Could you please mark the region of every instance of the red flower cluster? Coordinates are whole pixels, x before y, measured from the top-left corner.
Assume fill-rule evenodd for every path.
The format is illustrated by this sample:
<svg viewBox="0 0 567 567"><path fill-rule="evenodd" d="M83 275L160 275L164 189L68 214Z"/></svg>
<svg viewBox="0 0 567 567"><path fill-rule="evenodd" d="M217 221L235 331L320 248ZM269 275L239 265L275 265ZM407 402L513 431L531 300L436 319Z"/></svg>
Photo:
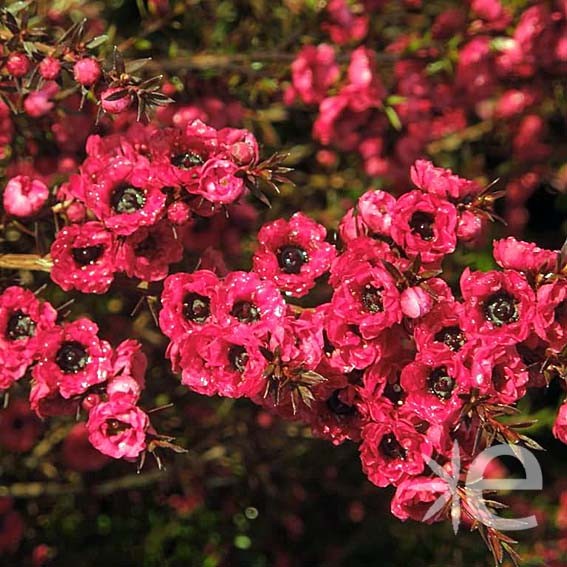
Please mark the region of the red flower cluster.
<svg viewBox="0 0 567 567"><path fill-rule="evenodd" d="M448 462L455 439L460 443L464 467L476 456L475 436L483 426L479 409L514 404L526 393L527 387L541 385L541 376L533 363L555 358L567 343L567 278L558 253L510 238L495 243L495 257L502 271L463 272L458 295L441 276L443 258L454 251L458 242L479 238L493 202L479 185L420 160L412 168L412 180L417 188L396 198L380 190L367 192L344 217L339 230L343 243L339 252L326 239L326 229L301 213L266 224L260 229L252 272L233 272L222 278L207 270L174 274L165 280L159 326L170 339L168 354L174 370L181 372L182 383L200 394L247 398L288 418L310 423L314 433L339 444L347 438L359 443L363 470L374 485L398 487L391 509L397 517L421 519L430 503L449 489L445 482L427 475L426 459ZM329 301L312 309L285 304L282 296L303 297L325 276L333 290ZM566 438L563 410L554 431L558 438Z"/></svg>
<svg viewBox="0 0 567 567"><path fill-rule="evenodd" d="M166 128L158 130L154 127L135 125L124 134L115 134L104 137L92 136L87 140L87 156L80 169L59 191L60 199L64 200L68 218L74 223L59 231L51 248L53 267L51 274L53 281L66 291L74 289L87 293L105 293L118 272L147 281L157 281L166 277L170 264L180 261L183 255L183 233L191 228L196 219L213 215L218 209L236 202L246 192L245 181L259 162L257 141L248 131L230 128L217 130L197 120L182 128Z"/></svg>
<svg viewBox="0 0 567 567"><path fill-rule="evenodd" d="M386 177L402 189L410 164L425 153L429 144L488 121L498 123L499 146L508 147L503 154L515 162L514 173L508 183L506 216L512 232L519 232L526 221L524 204L544 176L551 151L549 127L542 110L552 86L545 83L552 77L560 77L567 70L567 51L564 38L567 30L567 13L564 2L559 0L514 9L497 0L475 0L460 6L451 6L436 15L419 30L411 16L412 10L400 11L400 18L407 18L402 26L413 31L391 37L387 29L378 33L380 19L387 20L387 4L402 4L379 0L363 0L353 6L345 0L329 1L321 29L335 45L324 43L302 47L291 65L291 84L284 93L285 103L291 104L297 99L308 105L318 104L318 113L312 128L313 138L324 146L359 154L368 175ZM359 45L351 52L348 68L343 72L335 53L342 55L347 44ZM379 53L375 46L376 33L386 44ZM381 67L389 64L394 58L393 73L383 72ZM405 4L414 8L422 3L406 0ZM447 38L459 38L448 43Z"/></svg>
<svg viewBox="0 0 567 567"><path fill-rule="evenodd" d="M80 407L89 414L87 425L89 440L103 454L116 458L136 458L146 447L146 437L150 428L148 416L136 405L144 385L144 378L147 362L139 343L133 340L126 340L115 349L98 337L98 326L86 318L60 324L56 323L57 311L47 302L40 302L32 292L13 285L0 294L0 388L5 391L31 368L30 407L41 417L56 415L74 415ZM30 421L26 436L33 439L37 424ZM17 403L1 419L6 420L20 407ZM8 438L3 444L12 443L9 427L5 425L4 430ZM28 422L27 409L18 419L23 423L24 417ZM20 430L18 446L26 442ZM20 450L29 450L29 444L25 444Z"/></svg>

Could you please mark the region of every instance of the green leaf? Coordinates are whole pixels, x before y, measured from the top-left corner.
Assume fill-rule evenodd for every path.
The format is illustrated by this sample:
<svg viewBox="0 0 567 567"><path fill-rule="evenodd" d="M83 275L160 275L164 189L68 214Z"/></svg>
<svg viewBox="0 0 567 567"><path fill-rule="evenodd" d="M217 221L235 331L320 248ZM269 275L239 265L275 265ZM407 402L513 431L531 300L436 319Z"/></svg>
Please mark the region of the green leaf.
<svg viewBox="0 0 567 567"><path fill-rule="evenodd" d="M32 3L31 0L27 0L29 1L19 1L12 4L8 7L5 9L13 15L15 15L21 11L26 8Z"/></svg>
<svg viewBox="0 0 567 567"><path fill-rule="evenodd" d="M108 35L104 34L96 37L89 41L85 46L89 49L94 49L100 46L109 40Z"/></svg>
<svg viewBox="0 0 567 567"><path fill-rule="evenodd" d="M401 130L403 126L399 117L397 113L394 108L390 106L384 107L384 111L389 121L393 128L399 131Z"/></svg>

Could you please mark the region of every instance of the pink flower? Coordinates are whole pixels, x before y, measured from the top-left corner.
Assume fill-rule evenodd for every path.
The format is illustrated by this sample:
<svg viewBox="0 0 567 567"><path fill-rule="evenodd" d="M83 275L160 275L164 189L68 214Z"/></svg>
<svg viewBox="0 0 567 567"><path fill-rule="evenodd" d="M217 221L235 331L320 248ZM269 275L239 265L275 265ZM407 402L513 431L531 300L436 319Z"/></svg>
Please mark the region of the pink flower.
<svg viewBox="0 0 567 567"><path fill-rule="evenodd" d="M523 341L528 335L535 313L535 295L527 280L519 273L511 270L483 272L472 272L467 267L461 277L460 284L465 306L465 316L463 320L463 329L472 335L477 336L483 340L503 344L512 344Z"/></svg>
<svg viewBox="0 0 567 567"><path fill-rule="evenodd" d="M3 204L4 208L8 214L18 217L29 217L34 215L40 211L46 203L49 197L49 190L45 183L39 179L34 179L24 175L19 175L10 179L4 189L3 196Z"/></svg>
<svg viewBox="0 0 567 567"><path fill-rule="evenodd" d="M299 315L290 313L284 319L280 328L275 330L270 339L269 345L272 352L278 352L280 360L289 367L306 370L306 369L315 370L322 358L324 345L323 332L324 309L303 310Z"/></svg>
<svg viewBox="0 0 567 567"><path fill-rule="evenodd" d="M74 64L73 71L74 77L77 82L86 87L90 87L100 79L102 72L99 64L97 60L93 58L84 58L79 60Z"/></svg>
<svg viewBox="0 0 567 567"><path fill-rule="evenodd" d="M375 338L385 329L401 321L402 315L400 300L400 293L392 276L386 269L380 266L373 267L366 263L360 263L355 271L348 275L340 285L336 288L331 301L331 306L334 316L339 317L349 324L357 326L362 337L369 339Z"/></svg>
<svg viewBox="0 0 567 567"><path fill-rule="evenodd" d="M469 339L462 327L463 308L462 304L455 302L441 302L436 304L428 314L415 325L414 330L414 337L416 345L419 351L424 351L442 353L460 352Z"/></svg>
<svg viewBox="0 0 567 567"><path fill-rule="evenodd" d="M309 45L302 48L291 65L293 90L297 93L303 102L307 104L319 103L325 96L330 86L339 78L340 71L335 59L334 47L324 44L316 46Z"/></svg>
<svg viewBox="0 0 567 567"><path fill-rule="evenodd" d="M459 359L453 355L422 352L417 356L415 361L406 365L401 372L400 385L407 395L404 405L422 419L440 424L451 423L455 418L463 403L459 395L467 392L469 387L468 374Z"/></svg>
<svg viewBox="0 0 567 567"><path fill-rule="evenodd" d="M537 292L537 299L536 314L534 324L536 333L543 339L549 342L552 350L559 352L563 350L567 344L567 281L563 280L557 280L552 283L542 285Z"/></svg>
<svg viewBox="0 0 567 567"><path fill-rule="evenodd" d="M355 208L348 211L341 220L339 227L339 232L343 241L350 241L362 236L368 235L385 237L390 236L390 232L392 221L392 214L395 206L396 200L392 195L380 190L371 190L364 193L359 199Z"/></svg>
<svg viewBox="0 0 567 567"><path fill-rule="evenodd" d="M348 438L357 442L360 438L360 432L362 425L362 418L356 406L358 401L357 386L349 383L348 378L344 375L335 375L328 380L333 384L326 383L323 395L316 394L316 401L307 411L307 418L311 427L313 434L322 438L329 439L334 445L338 445Z"/></svg>
<svg viewBox="0 0 567 567"><path fill-rule="evenodd" d="M276 285L271 280L263 280L254 272L235 271L228 274L222 282L212 303L211 308L215 318L221 326L240 329L244 332L251 331L258 336L264 335L268 332L274 332L281 324L286 312L286 305Z"/></svg>
<svg viewBox="0 0 567 567"><path fill-rule="evenodd" d="M512 237L499 240L493 242L493 251L494 257L499 266L505 269L515 270L523 272L533 272L546 273L554 271L557 265L558 257L558 252L540 248L536 244L529 242L519 241Z"/></svg>
<svg viewBox="0 0 567 567"><path fill-rule="evenodd" d="M428 313L433 306L433 299L430 293L426 292L422 287L416 286L407 288L401 293L400 300L401 309L404 315L412 319L416 319L422 317Z"/></svg>
<svg viewBox="0 0 567 567"><path fill-rule="evenodd" d="M124 375L130 377L136 381L141 389L145 386L145 375L147 367L147 359L142 350L142 346L137 340L127 339L119 344L114 351L113 356L113 374L115 377Z"/></svg>
<svg viewBox="0 0 567 567"><path fill-rule="evenodd" d="M431 194L426 194L419 191L412 191L403 195L398 199L394 212L391 233L394 240L410 256L420 255L423 262L427 264L440 261L444 256L455 250L456 241L457 212L454 205L443 199Z"/></svg>
<svg viewBox="0 0 567 567"><path fill-rule="evenodd" d="M169 276L165 281L161 298L162 309L159 315L159 322L161 330L173 341L179 341L186 333L199 330L204 324L214 322L211 311L211 301L219 284L219 277L214 273L207 270L199 270L191 274L179 273Z"/></svg>
<svg viewBox="0 0 567 567"><path fill-rule="evenodd" d="M58 232L56 238L51 247L51 254L53 261L53 267L51 271L51 279L65 291L76 289L85 293L103 293L107 291L113 281L116 270L115 261L116 247L114 235L103 227L102 223L92 221L81 225L69 225Z"/></svg>
<svg viewBox="0 0 567 567"><path fill-rule="evenodd" d="M242 178L235 175L239 170L238 166L232 161L221 159L211 159L205 163L201 171L198 185L190 188L190 192L200 195L212 203L219 204L229 204L234 202L244 193L244 182Z"/></svg>
<svg viewBox="0 0 567 567"><path fill-rule="evenodd" d="M396 202L396 199L390 194L380 190L368 191L361 196L357 204L357 211L365 225L367 226L372 234L384 236L389 236L392 222L392 217Z"/></svg>
<svg viewBox="0 0 567 567"><path fill-rule="evenodd" d="M329 282L333 287L337 287L347 278L358 271L361 264L367 261L370 265L383 267L383 262L388 261L402 271L408 268L408 261L400 259L389 244L382 240L365 236L357 237L353 234L353 239L346 238L347 247L332 263Z"/></svg>
<svg viewBox="0 0 567 567"><path fill-rule="evenodd" d="M561 441L567 445L567 403L563 403L560 408L557 415L552 431L554 436Z"/></svg>
<svg viewBox="0 0 567 567"><path fill-rule="evenodd" d="M373 142L370 146L371 152L365 152L365 160L381 155L381 143L375 144L374 141L382 137L387 125L382 113L378 113L377 109L381 106L381 100L372 89L360 87L356 85L347 85L335 96L325 98L320 104L319 113L313 125L313 138L325 145L333 144L338 150L346 151L363 150L365 142Z"/></svg>
<svg viewBox="0 0 567 567"><path fill-rule="evenodd" d="M378 74L376 52L365 47L361 46L354 50L351 55L348 70L348 74L349 84L353 87L358 88L372 98L381 100L386 96L386 91Z"/></svg>
<svg viewBox="0 0 567 567"><path fill-rule="evenodd" d="M57 316L56 310L47 302L40 302L32 292L17 286L12 286L5 289L0 296L0 390L9 388L13 383L24 375L28 367L33 361L40 347L40 343L38 343L37 334L50 329L54 327Z"/></svg>
<svg viewBox="0 0 567 567"><path fill-rule="evenodd" d="M345 0L330 0L327 6L328 21L322 24L322 29L328 32L333 42L338 44L342 44L363 39L366 35L368 31L369 20L367 15L355 16Z"/></svg>
<svg viewBox="0 0 567 567"><path fill-rule="evenodd" d="M227 128L220 129L217 134L220 147L222 153L226 153L230 159L234 161L237 165L248 165L257 163L259 159L259 153L258 142L252 133L245 129Z"/></svg>
<svg viewBox="0 0 567 567"><path fill-rule="evenodd" d="M426 192L445 199L460 200L466 197L470 198L481 193L482 189L476 182L465 179L453 174L451 170L442 168L436 167L430 162L425 160L417 160L412 166L410 171L411 179L415 186Z"/></svg>
<svg viewBox="0 0 567 567"><path fill-rule="evenodd" d="M170 224L163 220L154 226L149 228L143 227L127 237L119 248L116 260L118 269L125 272L130 277L136 277L145 281L158 281L164 279L168 274L170 264L178 262L182 259L183 247Z"/></svg>
<svg viewBox="0 0 567 567"><path fill-rule="evenodd" d="M38 354L39 361L33 369L32 374L37 383L47 386L46 395L58 391L62 397L67 399L83 393L92 386L106 381L112 371L111 348L107 342L99 339L97 335L98 329L97 325L87 319L83 318L71 323L66 323L47 331L41 332L38 336L39 349Z"/></svg>
<svg viewBox="0 0 567 567"><path fill-rule="evenodd" d="M493 94L496 84L496 71L493 59L493 53L490 46L491 38L487 36L476 36L460 48L455 79L457 87L465 92L467 96L476 101L480 101L489 97Z"/></svg>
<svg viewBox="0 0 567 567"><path fill-rule="evenodd" d="M391 511L393 515L403 521L410 519L422 522L424 517L435 501L440 497L447 497L448 502L451 497L450 489L446 482L440 478L431 478L423 476L418 476L413 478L409 478L401 482L398 486L391 503ZM426 522L428 524L443 520L443 515L439 512L430 517Z"/></svg>
<svg viewBox="0 0 567 567"><path fill-rule="evenodd" d="M127 399L118 396L113 399L95 406L90 412L87 424L88 438L92 445L103 454L116 459L124 458L129 459L136 459L146 447L146 433L149 426L149 419L146 413L134 405Z"/></svg>
<svg viewBox="0 0 567 567"><path fill-rule="evenodd" d="M420 474L425 468L424 457L432 455L432 446L426 437L416 431L411 423L401 420L388 420L381 423L369 422L362 430L362 442L359 448L363 471L372 483L380 487L384 487L392 484L396 486L409 477Z"/></svg>
<svg viewBox="0 0 567 567"><path fill-rule="evenodd" d="M166 198L146 159L140 157L133 161L118 157L110 160L94 160L97 168L101 168L95 175L95 183L87 183L83 190L84 199L87 205L108 229L120 235L130 235L142 226L150 226L156 223L162 214ZM76 197L81 198L78 184ZM88 171L84 171L85 180Z"/></svg>
<svg viewBox="0 0 567 567"><path fill-rule="evenodd" d="M325 310L326 315L325 322L325 351L329 364L342 372L349 372L355 369L364 369L370 366L381 354L381 343L375 339L365 339L358 328L347 320L335 313L329 304Z"/></svg>
<svg viewBox="0 0 567 567"><path fill-rule="evenodd" d="M495 403L506 404L512 404L525 395L526 389L529 379L528 369L514 346L505 346L497 344L475 345L468 348L466 354L470 368L471 387L477 389Z"/></svg>
<svg viewBox="0 0 567 567"><path fill-rule="evenodd" d="M299 212L294 214L289 221L279 219L263 226L258 233L259 246L253 258L254 271L262 277L272 280L281 290L295 297L300 297L306 294L315 284L315 280L329 270L332 261L336 254L334 246L326 242L326 228Z"/></svg>
<svg viewBox="0 0 567 567"><path fill-rule="evenodd" d="M252 397L260 393L266 387L264 374L268 363L259 349L261 343L250 331L216 327L208 324L198 333L189 334L180 344L177 365L182 371L182 383L198 393L211 396L216 394L231 398Z"/></svg>

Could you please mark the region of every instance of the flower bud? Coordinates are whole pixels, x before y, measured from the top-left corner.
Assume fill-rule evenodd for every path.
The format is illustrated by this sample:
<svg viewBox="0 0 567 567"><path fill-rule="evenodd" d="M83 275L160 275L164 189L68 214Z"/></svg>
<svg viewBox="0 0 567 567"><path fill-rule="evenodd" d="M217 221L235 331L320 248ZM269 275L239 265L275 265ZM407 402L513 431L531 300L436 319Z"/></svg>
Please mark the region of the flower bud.
<svg viewBox="0 0 567 567"><path fill-rule="evenodd" d="M73 70L75 80L82 85L87 87L91 86L98 81L101 76L101 69L97 60L93 58L83 58L75 63Z"/></svg>
<svg viewBox="0 0 567 567"><path fill-rule="evenodd" d="M47 80L52 80L56 79L59 75L61 69L61 65L58 59L49 56L44 58L41 62L38 67L39 72L42 77Z"/></svg>
<svg viewBox="0 0 567 567"><path fill-rule="evenodd" d="M469 211L463 211L459 218L457 229L457 238L464 242L472 242L482 233L483 225L483 218Z"/></svg>
<svg viewBox="0 0 567 567"><path fill-rule="evenodd" d="M12 53L8 58L6 63L6 67L11 76L17 77L21 77L27 74L29 70L31 65L30 61L26 55L22 53Z"/></svg>
<svg viewBox="0 0 567 567"><path fill-rule="evenodd" d="M132 95L123 87L111 87L104 90L101 94L101 105L104 111L113 114L118 114L123 112L129 108L132 102ZM115 99L111 96L122 91L124 92L123 96Z"/></svg>
<svg viewBox="0 0 567 567"><path fill-rule="evenodd" d="M7 213L13 216L20 217L28 217L37 213L45 204L49 196L49 191L44 182L38 179L33 179L27 176L20 175L12 178L5 187L3 195L3 206Z"/></svg>
<svg viewBox="0 0 567 567"><path fill-rule="evenodd" d="M135 404L139 397L141 392L141 387L135 379L126 375L120 375L112 379L108 384L107 389L107 393L110 399L116 396L124 396L131 403Z"/></svg>
<svg viewBox="0 0 567 567"><path fill-rule="evenodd" d="M185 224L189 220L191 212L189 205L182 201L176 201L169 206L167 210L167 217L170 222L175 225L179 226Z"/></svg>
<svg viewBox="0 0 567 567"><path fill-rule="evenodd" d="M81 403L82 408L88 413L92 408L101 403L101 399L100 395L92 393L88 393L83 399Z"/></svg>
<svg viewBox="0 0 567 567"><path fill-rule="evenodd" d="M411 287L404 290L401 294L400 299L402 312L406 316L413 319L421 317L427 314L431 309L433 305L433 299L422 287Z"/></svg>

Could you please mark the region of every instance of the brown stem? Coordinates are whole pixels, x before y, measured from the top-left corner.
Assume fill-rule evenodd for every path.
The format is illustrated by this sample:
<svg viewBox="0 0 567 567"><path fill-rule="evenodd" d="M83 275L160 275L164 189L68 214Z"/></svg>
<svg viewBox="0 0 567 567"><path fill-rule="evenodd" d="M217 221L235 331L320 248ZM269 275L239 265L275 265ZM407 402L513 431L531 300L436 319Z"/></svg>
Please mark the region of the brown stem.
<svg viewBox="0 0 567 567"><path fill-rule="evenodd" d="M181 69L191 69L204 70L214 68L220 69L229 68L235 66L250 66L253 62L268 63L291 63L296 57L296 53L268 52L253 52L241 54L197 53L190 56L167 59L158 59L148 62L145 68L154 70L177 71ZM376 55L380 62L391 62L400 58L392 54L380 53ZM337 58L338 62L349 62L349 56L343 55Z"/></svg>
<svg viewBox="0 0 567 567"><path fill-rule="evenodd" d="M15 270L25 270L50 272L52 268L53 264L50 256L43 256L32 254L4 254L0 256L0 268Z"/></svg>

